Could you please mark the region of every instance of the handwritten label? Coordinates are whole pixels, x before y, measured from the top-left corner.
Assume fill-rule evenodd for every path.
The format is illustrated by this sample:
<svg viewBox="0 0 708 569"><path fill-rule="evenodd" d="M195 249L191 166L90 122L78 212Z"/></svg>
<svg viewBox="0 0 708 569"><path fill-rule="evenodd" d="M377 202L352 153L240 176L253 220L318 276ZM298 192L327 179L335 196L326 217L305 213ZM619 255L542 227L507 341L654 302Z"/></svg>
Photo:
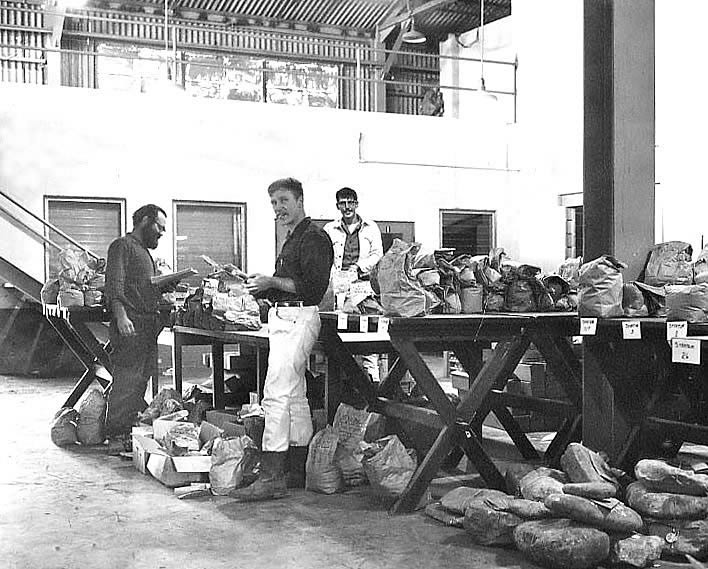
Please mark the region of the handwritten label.
<svg viewBox="0 0 708 569"><path fill-rule="evenodd" d="M580 318L580 335L595 335L597 327L597 318Z"/></svg>
<svg viewBox="0 0 708 569"><path fill-rule="evenodd" d="M338 313L337 322L337 326L338 330L346 330L348 325L348 315L345 313Z"/></svg>
<svg viewBox="0 0 708 569"><path fill-rule="evenodd" d="M687 321L677 321L675 322L667 322L666 324L667 340L671 340L673 338L687 338Z"/></svg>
<svg viewBox="0 0 708 569"><path fill-rule="evenodd" d="M380 333L388 333L388 329L390 321L388 317L380 316L379 316L378 320L377 331Z"/></svg>
<svg viewBox="0 0 708 569"><path fill-rule="evenodd" d="M628 340L641 339L641 327L639 321L623 321L622 323L623 339Z"/></svg>
<svg viewBox="0 0 708 569"><path fill-rule="evenodd" d="M369 320L368 316L361 316L359 320L359 328L360 332L364 333L368 332L368 324Z"/></svg>
<svg viewBox="0 0 708 569"><path fill-rule="evenodd" d="M700 365L701 347L701 341L699 340L682 338L674 338L671 340L672 344L672 363L680 363Z"/></svg>

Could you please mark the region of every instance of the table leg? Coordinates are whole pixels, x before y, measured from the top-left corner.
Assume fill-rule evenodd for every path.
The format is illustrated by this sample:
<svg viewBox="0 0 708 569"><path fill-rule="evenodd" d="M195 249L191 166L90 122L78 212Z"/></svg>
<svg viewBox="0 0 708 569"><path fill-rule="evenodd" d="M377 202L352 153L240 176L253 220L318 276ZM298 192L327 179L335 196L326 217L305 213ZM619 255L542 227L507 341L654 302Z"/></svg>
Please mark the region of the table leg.
<svg viewBox="0 0 708 569"><path fill-rule="evenodd" d="M224 343L215 340L212 347L213 381L213 404L215 409L225 409L224 358Z"/></svg>
<svg viewBox="0 0 708 569"><path fill-rule="evenodd" d="M183 384L183 368L182 355L183 339L181 334L177 332L173 332L173 368L174 388L178 393L182 394Z"/></svg>
<svg viewBox="0 0 708 569"><path fill-rule="evenodd" d="M400 387L400 382L404 375L408 371L404 361L396 354L396 359L392 366L389 368L387 376L379 383L378 392L379 395L387 398L394 397L398 395L402 395L402 391Z"/></svg>

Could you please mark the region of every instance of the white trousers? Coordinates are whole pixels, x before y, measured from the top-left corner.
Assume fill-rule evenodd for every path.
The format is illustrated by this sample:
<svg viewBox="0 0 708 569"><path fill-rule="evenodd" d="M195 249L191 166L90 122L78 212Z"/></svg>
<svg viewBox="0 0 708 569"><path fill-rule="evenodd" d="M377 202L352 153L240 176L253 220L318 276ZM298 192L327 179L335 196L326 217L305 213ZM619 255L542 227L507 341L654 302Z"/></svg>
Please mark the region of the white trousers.
<svg viewBox="0 0 708 569"><path fill-rule="evenodd" d="M313 429L311 414L306 395L305 373L311 352L320 330L320 319L317 306L310 307L276 307L270 309L268 319L270 349L262 403L265 414L265 424L262 447L265 452L284 452L291 446L306 446L312 437Z"/></svg>

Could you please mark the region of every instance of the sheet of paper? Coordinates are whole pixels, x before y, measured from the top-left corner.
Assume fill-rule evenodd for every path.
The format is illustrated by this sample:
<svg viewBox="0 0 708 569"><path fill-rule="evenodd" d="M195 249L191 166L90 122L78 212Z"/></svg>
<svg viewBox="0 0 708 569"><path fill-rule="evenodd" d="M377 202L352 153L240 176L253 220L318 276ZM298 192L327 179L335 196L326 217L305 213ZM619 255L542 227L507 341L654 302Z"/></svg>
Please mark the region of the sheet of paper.
<svg viewBox="0 0 708 569"><path fill-rule="evenodd" d="M597 318L580 318L580 335L595 335L597 327Z"/></svg>
<svg viewBox="0 0 708 569"><path fill-rule="evenodd" d="M641 339L641 326L639 321L623 321L622 324L623 339L628 340Z"/></svg>
<svg viewBox="0 0 708 569"><path fill-rule="evenodd" d="M680 363L700 365L701 353L701 340L684 338L674 338L671 340L672 344L672 363Z"/></svg>

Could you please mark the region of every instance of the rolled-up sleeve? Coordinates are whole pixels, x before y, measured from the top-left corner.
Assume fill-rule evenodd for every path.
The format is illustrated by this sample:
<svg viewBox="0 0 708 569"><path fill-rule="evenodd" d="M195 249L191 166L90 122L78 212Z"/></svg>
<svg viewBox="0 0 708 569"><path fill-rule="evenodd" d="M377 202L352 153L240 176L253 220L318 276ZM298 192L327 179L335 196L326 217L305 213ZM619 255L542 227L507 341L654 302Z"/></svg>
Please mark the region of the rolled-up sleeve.
<svg viewBox="0 0 708 569"><path fill-rule="evenodd" d="M327 234L321 231L309 232L303 237L300 252L300 259L302 271L301 275L293 278L298 296L304 300L306 304L311 305L319 304L328 287L333 257L332 243Z"/></svg>
<svg viewBox="0 0 708 569"><path fill-rule="evenodd" d="M126 296L126 284L128 249L128 243L123 239L116 239L109 247L107 256L105 292L108 304L114 311L117 305L130 306Z"/></svg>

